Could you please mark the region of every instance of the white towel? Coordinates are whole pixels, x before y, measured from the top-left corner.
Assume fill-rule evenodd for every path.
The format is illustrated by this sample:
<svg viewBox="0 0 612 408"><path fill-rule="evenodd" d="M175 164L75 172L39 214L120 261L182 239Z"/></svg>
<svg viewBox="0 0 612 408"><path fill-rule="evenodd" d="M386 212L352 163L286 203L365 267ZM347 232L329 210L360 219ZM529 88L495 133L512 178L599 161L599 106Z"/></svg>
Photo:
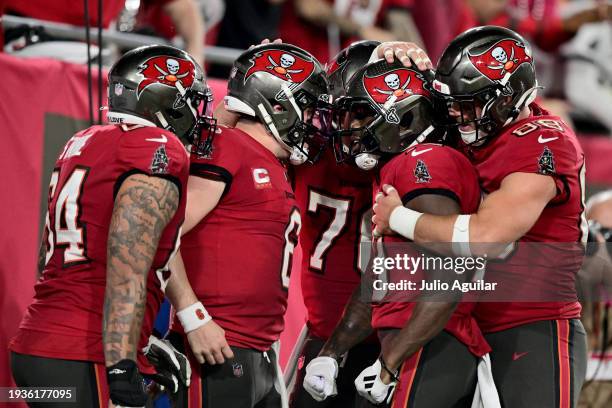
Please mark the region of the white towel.
<svg viewBox="0 0 612 408"><path fill-rule="evenodd" d="M471 408L501 408L501 405L499 397L493 378L491 367L491 363L489 354L485 354L479 361L477 372L477 383Z"/></svg>

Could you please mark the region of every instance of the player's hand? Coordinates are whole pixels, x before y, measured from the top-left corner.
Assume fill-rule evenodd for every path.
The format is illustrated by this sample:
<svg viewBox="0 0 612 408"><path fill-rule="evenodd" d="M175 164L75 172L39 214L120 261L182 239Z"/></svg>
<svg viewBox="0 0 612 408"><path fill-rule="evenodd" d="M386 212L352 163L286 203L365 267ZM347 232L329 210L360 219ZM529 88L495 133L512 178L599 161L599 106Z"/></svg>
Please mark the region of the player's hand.
<svg viewBox="0 0 612 408"><path fill-rule="evenodd" d="M402 202L396 189L390 185L382 185L382 191L377 194L373 208L373 214L372 221L375 225L373 232L374 236L387 235L395 233L389 228L389 222L392 211L397 207L402 205Z"/></svg>
<svg viewBox="0 0 612 408"><path fill-rule="evenodd" d="M375 363L363 370L355 380L355 387L360 395L369 401L375 404L387 404L391 402L397 382L396 381L392 381L387 384L384 383L381 378L381 373L382 367L379 359L377 359Z"/></svg>
<svg viewBox="0 0 612 408"><path fill-rule="evenodd" d="M138 369L136 363L132 360L124 359L111 366L106 368L107 380L110 399L116 408L123 407L144 407L147 401L148 397L144 380Z"/></svg>
<svg viewBox="0 0 612 408"><path fill-rule="evenodd" d="M200 364L208 363L212 365L217 364L223 364L226 358L231 359L235 356L225 338L225 331L212 320L202 326L188 333L187 338L193 353Z"/></svg>
<svg viewBox="0 0 612 408"><path fill-rule="evenodd" d="M272 43L273 44L280 44L282 43L282 39L278 38L272 41L271 42L268 38L264 38L259 44L253 44L249 46L249 50L253 48L258 45L263 45Z"/></svg>
<svg viewBox="0 0 612 408"><path fill-rule="evenodd" d="M384 42L377 47L376 50L378 58L385 58L386 62L392 63L395 59L399 60L405 67L411 67L413 61L420 70L433 69L433 64L423 49L413 42L389 41L391 42Z"/></svg>
<svg viewBox="0 0 612 408"><path fill-rule="evenodd" d="M157 374L150 377L159 385L173 393L179 392L179 383L188 388L190 384L191 370L190 364L186 356L175 349L169 341L160 339L152 335L150 335L148 344L143 351L149 362L155 367Z"/></svg>
<svg viewBox="0 0 612 408"><path fill-rule="evenodd" d="M318 402L325 400L327 397L337 395L336 379L338 374L338 365L336 360L330 357L325 357L321 356L314 359L307 365L303 385L306 391Z"/></svg>

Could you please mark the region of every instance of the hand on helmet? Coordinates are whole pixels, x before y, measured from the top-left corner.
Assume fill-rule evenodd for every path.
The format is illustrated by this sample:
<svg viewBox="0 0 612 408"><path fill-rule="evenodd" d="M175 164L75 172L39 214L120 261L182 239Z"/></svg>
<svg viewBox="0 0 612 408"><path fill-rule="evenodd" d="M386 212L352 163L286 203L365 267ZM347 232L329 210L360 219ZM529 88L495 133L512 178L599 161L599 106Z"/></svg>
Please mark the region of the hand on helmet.
<svg viewBox="0 0 612 408"><path fill-rule="evenodd" d="M376 48L378 58L384 58L387 62L391 63L396 59L400 61L406 67L411 67L413 62L420 70L433 69L433 64L423 49L416 44L411 42L392 41L388 42L384 42Z"/></svg>

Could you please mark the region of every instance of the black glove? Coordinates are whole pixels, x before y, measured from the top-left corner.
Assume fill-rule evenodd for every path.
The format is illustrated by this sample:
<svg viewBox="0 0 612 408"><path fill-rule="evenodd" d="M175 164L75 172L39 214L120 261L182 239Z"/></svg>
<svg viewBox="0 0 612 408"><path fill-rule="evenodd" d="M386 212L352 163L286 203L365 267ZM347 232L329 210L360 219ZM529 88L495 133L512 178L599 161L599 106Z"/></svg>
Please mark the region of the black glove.
<svg viewBox="0 0 612 408"><path fill-rule="evenodd" d="M155 367L157 374L148 376L148 377L167 389L171 393L177 393L179 388L179 383L186 387L190 386L191 369L190 364L186 356L175 349L168 340L163 340L151 335L148 344L143 350L150 363Z"/></svg>
<svg viewBox="0 0 612 408"><path fill-rule="evenodd" d="M109 391L109 397L115 406L126 407L144 407L147 401L148 396L146 390L146 386L143 377L139 372L136 363L132 360L124 359L111 366L106 368Z"/></svg>

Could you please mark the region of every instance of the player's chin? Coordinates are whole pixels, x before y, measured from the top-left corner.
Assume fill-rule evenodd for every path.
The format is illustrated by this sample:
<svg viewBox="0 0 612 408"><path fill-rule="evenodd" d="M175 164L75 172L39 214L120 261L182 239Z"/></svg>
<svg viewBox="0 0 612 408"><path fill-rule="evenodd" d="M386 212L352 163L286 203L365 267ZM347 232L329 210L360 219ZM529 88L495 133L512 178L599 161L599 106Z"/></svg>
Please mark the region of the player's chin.
<svg viewBox="0 0 612 408"><path fill-rule="evenodd" d="M279 159L286 160L290 158L291 154L289 151L284 148L282 148L277 152L277 156Z"/></svg>
<svg viewBox="0 0 612 408"><path fill-rule="evenodd" d="M474 132L476 130L474 125L461 125L458 127L460 132L466 134Z"/></svg>

